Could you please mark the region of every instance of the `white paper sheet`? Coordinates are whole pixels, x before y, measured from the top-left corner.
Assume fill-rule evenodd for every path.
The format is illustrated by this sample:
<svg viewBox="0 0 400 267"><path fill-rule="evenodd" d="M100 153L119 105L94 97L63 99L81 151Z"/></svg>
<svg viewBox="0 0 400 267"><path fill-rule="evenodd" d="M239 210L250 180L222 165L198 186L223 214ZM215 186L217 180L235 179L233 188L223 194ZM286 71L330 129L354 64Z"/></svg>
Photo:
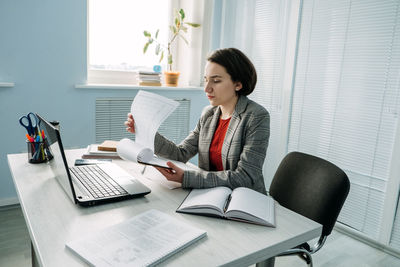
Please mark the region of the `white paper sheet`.
<svg viewBox="0 0 400 267"><path fill-rule="evenodd" d="M134 99L131 108L131 112L135 121L135 142L145 147L151 149L154 153L154 141L155 135L159 127L162 123L176 108L179 104L178 102L156 94L140 90Z"/></svg>
<svg viewBox="0 0 400 267"><path fill-rule="evenodd" d="M126 138L125 138L121 140L120 140L117 145L117 152L120 157L125 160L137 162L140 161L148 162L149 161L153 158L154 154L152 150L143 146L139 144L138 143Z"/></svg>
<svg viewBox="0 0 400 267"><path fill-rule="evenodd" d="M147 162L150 164L155 164L160 166L164 166L168 167L166 163L170 161L176 165L180 168L184 170L198 170L197 166L190 164L186 164L182 162L167 159L160 157L156 157L150 149L144 147L139 145L130 139L124 138L117 145L117 150L118 154L122 159L135 162ZM176 182L168 181L159 171L152 167L148 166L143 174L147 178L151 180L156 181L166 187L170 189L181 187L181 184Z"/></svg>
<svg viewBox="0 0 400 267"><path fill-rule="evenodd" d="M165 178L158 170L151 166L147 166L145 170L143 175L148 179L156 182L169 189L173 189L182 187L181 183L170 181Z"/></svg>
<svg viewBox="0 0 400 267"><path fill-rule="evenodd" d="M91 264L97 266L119 266L123 267L156 265L166 258L206 235L205 231L192 226L171 216L157 210L149 210L126 221L107 228L99 232L92 233L78 240L68 242L66 246Z"/></svg>

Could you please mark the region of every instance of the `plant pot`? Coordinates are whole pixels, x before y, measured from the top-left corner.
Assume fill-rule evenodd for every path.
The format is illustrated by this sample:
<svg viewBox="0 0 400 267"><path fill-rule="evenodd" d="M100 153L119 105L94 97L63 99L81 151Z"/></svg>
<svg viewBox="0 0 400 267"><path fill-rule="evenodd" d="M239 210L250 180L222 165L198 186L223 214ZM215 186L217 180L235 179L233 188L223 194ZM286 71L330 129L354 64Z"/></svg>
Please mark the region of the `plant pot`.
<svg viewBox="0 0 400 267"><path fill-rule="evenodd" d="M179 84L178 83L180 72L166 71L164 72L165 84L167 86L175 87Z"/></svg>

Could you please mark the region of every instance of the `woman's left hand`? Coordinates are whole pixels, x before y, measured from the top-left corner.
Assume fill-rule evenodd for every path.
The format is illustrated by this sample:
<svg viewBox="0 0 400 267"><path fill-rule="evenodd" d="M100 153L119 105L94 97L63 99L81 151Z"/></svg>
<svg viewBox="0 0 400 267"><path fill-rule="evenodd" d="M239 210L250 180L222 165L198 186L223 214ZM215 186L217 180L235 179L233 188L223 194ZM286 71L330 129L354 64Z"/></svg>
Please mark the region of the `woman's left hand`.
<svg viewBox="0 0 400 267"><path fill-rule="evenodd" d="M184 174L184 170L178 167L174 164L171 162L167 162L167 165L173 169L169 169L157 167L154 167L165 176L167 180L176 182L181 183L182 183Z"/></svg>

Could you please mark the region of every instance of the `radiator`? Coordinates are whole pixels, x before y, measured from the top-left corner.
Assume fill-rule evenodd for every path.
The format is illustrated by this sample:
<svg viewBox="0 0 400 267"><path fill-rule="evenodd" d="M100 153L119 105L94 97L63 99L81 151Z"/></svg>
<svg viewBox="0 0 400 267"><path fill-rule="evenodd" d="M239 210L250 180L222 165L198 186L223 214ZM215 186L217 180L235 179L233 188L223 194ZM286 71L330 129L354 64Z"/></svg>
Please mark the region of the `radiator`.
<svg viewBox="0 0 400 267"><path fill-rule="evenodd" d="M109 98L103 99L96 99L95 129L96 139L96 143L101 143L105 140L120 140L123 138L129 138L134 140L134 134L127 132L124 123L127 117L127 114L130 110L133 99L127 98ZM190 100L184 99L176 99L174 100L180 103L173 113L163 122L158 131L163 135L172 141L178 144L188 135L189 131Z"/></svg>

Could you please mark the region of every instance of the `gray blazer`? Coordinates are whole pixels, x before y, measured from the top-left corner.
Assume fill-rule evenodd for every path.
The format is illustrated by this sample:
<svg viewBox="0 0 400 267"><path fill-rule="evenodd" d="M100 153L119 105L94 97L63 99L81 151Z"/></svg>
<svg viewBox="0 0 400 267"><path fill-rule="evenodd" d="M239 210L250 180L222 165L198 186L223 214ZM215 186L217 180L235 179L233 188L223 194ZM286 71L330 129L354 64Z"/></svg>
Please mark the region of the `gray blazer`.
<svg viewBox="0 0 400 267"><path fill-rule="evenodd" d="M198 165L201 171L185 171L182 184L182 188L207 188L219 186L226 186L233 189L239 187L248 187L265 194L266 192L262 170L263 165L266 155L270 132L270 119L268 111L263 107L244 96L240 96L237 103L229 124L223 144L221 153L224 171L210 171L209 156L209 149L221 112L219 107L207 106L203 111L200 119L195 129L178 146L161 135L157 133L155 139L155 153L160 156L179 161L186 162L195 155L199 153L199 160Z"/></svg>

